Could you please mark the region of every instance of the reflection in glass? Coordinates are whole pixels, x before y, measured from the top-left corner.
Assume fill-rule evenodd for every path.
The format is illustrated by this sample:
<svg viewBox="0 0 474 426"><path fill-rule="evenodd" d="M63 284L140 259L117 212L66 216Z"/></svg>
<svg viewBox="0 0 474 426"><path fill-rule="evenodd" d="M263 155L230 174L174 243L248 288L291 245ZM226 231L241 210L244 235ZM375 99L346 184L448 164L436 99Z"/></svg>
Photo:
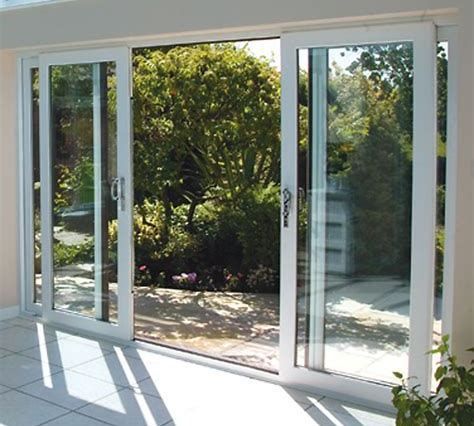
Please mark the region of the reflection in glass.
<svg viewBox="0 0 474 426"><path fill-rule="evenodd" d="M53 220L54 308L68 311L106 321L116 321L117 261L116 233L117 203L111 199L110 188L113 180L116 176L116 132L115 64L110 63L56 66L50 67L51 125L53 177Z"/></svg>
<svg viewBox="0 0 474 426"><path fill-rule="evenodd" d="M40 150L39 127L39 68L31 68L32 107L31 114L32 112L31 128L33 167L33 229L34 239L33 243L34 247L34 277L33 302L40 304L42 300L41 296L42 284L41 259L41 208L40 199L41 195L40 174Z"/></svg>
<svg viewBox="0 0 474 426"><path fill-rule="evenodd" d="M408 353L410 287L412 120L412 83L413 63L411 42L357 47L303 49L299 51L299 132L298 183L299 187L297 365L313 369L331 371L378 381L393 382L392 370L407 373Z"/></svg>

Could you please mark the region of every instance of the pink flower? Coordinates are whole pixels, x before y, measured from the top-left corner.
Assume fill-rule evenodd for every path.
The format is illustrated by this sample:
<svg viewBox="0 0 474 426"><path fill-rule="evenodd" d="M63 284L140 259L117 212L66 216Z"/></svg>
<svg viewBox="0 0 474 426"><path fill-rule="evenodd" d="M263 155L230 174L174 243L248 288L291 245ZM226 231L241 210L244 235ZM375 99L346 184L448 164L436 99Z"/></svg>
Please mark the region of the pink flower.
<svg viewBox="0 0 474 426"><path fill-rule="evenodd" d="M138 268L139 270L139 271L143 272L147 270L147 266L146 265L142 265Z"/></svg>

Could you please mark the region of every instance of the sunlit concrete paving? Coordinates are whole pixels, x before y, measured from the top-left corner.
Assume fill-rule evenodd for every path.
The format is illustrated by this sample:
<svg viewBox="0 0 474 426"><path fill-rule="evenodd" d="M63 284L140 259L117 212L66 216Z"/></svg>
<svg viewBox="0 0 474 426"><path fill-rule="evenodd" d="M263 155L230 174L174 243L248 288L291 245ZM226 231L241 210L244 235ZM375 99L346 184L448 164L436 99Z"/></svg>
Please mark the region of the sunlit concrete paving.
<svg viewBox="0 0 474 426"><path fill-rule="evenodd" d="M192 291L149 287L135 287L135 333L137 338L160 343L272 371L279 371L279 294ZM325 296L325 368L329 370L390 383L394 381L393 370L407 374L408 356L410 287L401 281L384 277L350 280L336 277L329 281ZM56 286L56 307L94 317L94 281L83 276L88 273L84 264L72 270L65 268ZM441 329L440 314L441 299L436 297L433 342L439 342ZM116 319L116 283L111 283L110 288L110 319ZM301 343L298 347L298 364L304 366L305 346ZM305 314L304 295L299 295L299 314ZM302 322L299 327L300 341L305 342L305 327Z"/></svg>
<svg viewBox="0 0 474 426"><path fill-rule="evenodd" d="M51 328L22 317L0 322L0 425L19 426L52 425L56 426L143 425L173 426L230 425L393 425L394 421L392 415L345 403L327 397L308 394L288 388L136 349L133 345L125 346L72 334Z"/></svg>

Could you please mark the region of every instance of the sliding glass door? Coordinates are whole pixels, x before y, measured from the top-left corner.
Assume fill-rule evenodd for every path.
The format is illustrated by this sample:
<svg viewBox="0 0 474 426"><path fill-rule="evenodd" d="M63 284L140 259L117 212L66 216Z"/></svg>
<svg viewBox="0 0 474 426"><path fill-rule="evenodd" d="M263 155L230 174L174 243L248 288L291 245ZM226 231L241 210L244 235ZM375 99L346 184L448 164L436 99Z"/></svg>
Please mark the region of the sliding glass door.
<svg viewBox="0 0 474 426"><path fill-rule="evenodd" d="M429 389L429 358L425 354L431 346L434 251L435 180L436 167L435 60L435 30L430 24L292 34L282 38L283 177L282 186L287 202L283 204L282 249L282 288L281 361L284 380L318 387L335 392L347 392L355 381L354 396L389 402L389 389L371 384L396 382L393 371L416 377L424 390Z"/></svg>
<svg viewBox="0 0 474 426"><path fill-rule="evenodd" d="M221 358L277 371L282 382L388 404L393 370L415 377L425 392L429 387L433 300L436 194L436 39L433 24L421 23L283 34L281 41L281 69L262 60L262 81L246 78L236 88L253 102L256 81L266 88L260 120L250 115L241 95L242 119L228 97L228 83L220 90L210 78L208 96L223 101L205 104L196 132L196 113L184 119L182 109L173 108L178 103L193 104L189 91L176 91L176 81L169 79L172 89L163 89L161 78L137 79L136 96L135 172L137 265L133 255L130 49L112 48L40 55L23 76L27 97L37 99L38 72L40 134L28 153L31 186L26 195L34 202L35 214L24 215L28 226L38 238L37 245L27 253L42 284L28 305L41 301L43 316L47 321L127 340L133 340L133 274L136 267L136 315L137 337ZM146 74L150 61L181 60L179 54L202 51L218 54L239 52L239 46L196 46L137 51L137 71ZM229 134L227 127L205 127L216 122L215 105L232 106L225 121L249 127ZM221 328L202 334L204 319L223 322ZM279 282L275 267L274 244L281 250ZM280 133L272 127L281 112L281 170L279 174ZM31 121L39 116L31 104L24 113ZM281 243L278 239L278 212L281 185ZM229 319L235 316L235 332L228 333ZM272 357L251 358L256 349ZM162 137L169 145L151 144ZM281 110L277 105L281 77ZM200 81L202 71L198 70L192 81ZM245 64L256 60L246 53ZM215 345L217 335L226 344ZM184 88L190 77L183 74Z"/></svg>
<svg viewBox="0 0 474 426"><path fill-rule="evenodd" d="M131 335L131 266L132 262L131 199L130 98L129 51L125 48L52 54L40 56L41 106L41 126L42 238L43 310L45 319L91 331L129 339Z"/></svg>

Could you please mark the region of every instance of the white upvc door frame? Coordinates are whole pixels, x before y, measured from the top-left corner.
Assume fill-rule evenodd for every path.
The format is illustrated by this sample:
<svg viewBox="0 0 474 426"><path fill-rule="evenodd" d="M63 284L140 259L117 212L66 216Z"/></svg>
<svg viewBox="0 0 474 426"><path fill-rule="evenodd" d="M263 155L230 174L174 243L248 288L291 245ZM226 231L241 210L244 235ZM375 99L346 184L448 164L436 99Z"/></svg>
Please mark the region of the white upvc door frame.
<svg viewBox="0 0 474 426"><path fill-rule="evenodd" d="M133 197L132 184L131 91L131 69L130 50L127 46L110 48L51 53L39 55L40 83L40 93L41 179L42 183L41 202L43 296L43 317L46 322L53 323L100 335L126 340L133 339L133 242L132 219ZM50 93L49 68L55 65L92 64L113 61L116 65L117 87L117 176L124 181L123 190L124 199L118 202L118 318L117 325L53 309L53 257L52 220L52 168L50 122Z"/></svg>
<svg viewBox="0 0 474 426"><path fill-rule="evenodd" d="M286 384L320 390L333 395L386 406L390 404L391 388L385 385L321 371L316 371L296 366L297 294L296 278L297 274L297 135L298 130L297 97L297 51L302 48L335 47L405 41L413 43L414 63L413 186L412 213L412 240L410 312L409 361L409 376L416 376L423 392L430 391L431 357L426 354L432 347L435 244L436 177L436 28L432 22L414 23L320 30L283 34L281 38L282 76L282 159L281 188L289 190L295 200L291 205L288 227L281 226L280 364L280 379Z"/></svg>
<svg viewBox="0 0 474 426"><path fill-rule="evenodd" d="M445 227L445 241L443 271L442 314L442 334L453 336L453 318L455 313L454 298L454 264L456 233L458 232L456 222L457 176L458 168L458 128L457 117L458 81L457 77L459 64L458 27L454 26L438 27L438 42L448 42L448 53L447 122L446 174Z"/></svg>

